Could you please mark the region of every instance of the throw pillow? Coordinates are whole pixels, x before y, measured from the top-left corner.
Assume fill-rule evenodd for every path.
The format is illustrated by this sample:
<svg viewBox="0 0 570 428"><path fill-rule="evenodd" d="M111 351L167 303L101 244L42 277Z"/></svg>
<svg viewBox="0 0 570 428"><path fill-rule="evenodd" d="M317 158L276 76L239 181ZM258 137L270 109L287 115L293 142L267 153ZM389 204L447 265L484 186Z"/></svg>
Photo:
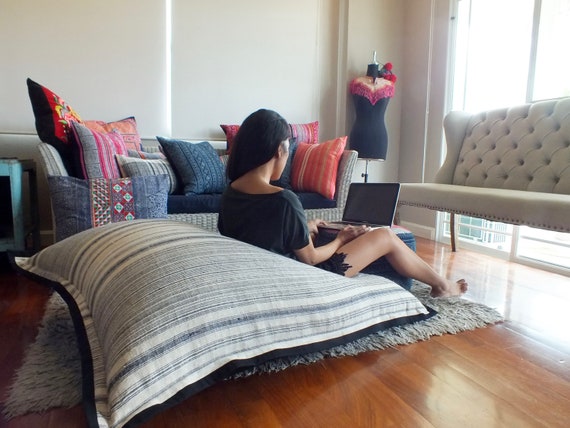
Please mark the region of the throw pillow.
<svg viewBox="0 0 570 428"><path fill-rule="evenodd" d="M54 146L61 156L65 166L70 170L73 164L72 145L69 137L71 121L81 122L80 116L58 95L47 88L28 78L27 81L28 92L31 103L35 121L36 130L39 138L44 142Z"/></svg>
<svg viewBox="0 0 570 428"><path fill-rule="evenodd" d="M239 129L240 125L233 125L221 124L220 126L224 132L226 136L227 144L227 148L226 146L228 153L229 153L233 144L233 142L237 133Z"/></svg>
<svg viewBox="0 0 570 428"><path fill-rule="evenodd" d="M294 191L307 192L316 192L329 199L333 199L336 189L336 181L339 161L346 145L347 136L339 138L318 144L299 143L293 160L292 171L292 186Z"/></svg>
<svg viewBox="0 0 570 428"><path fill-rule="evenodd" d="M115 156L116 155L127 155L127 150L123 138L119 133L115 132L103 133L92 130L80 123L72 121L71 126L73 133L76 146L76 171L81 178L89 179L100 178L120 178L121 176Z"/></svg>
<svg viewBox="0 0 570 428"><path fill-rule="evenodd" d="M302 142L312 144L316 144L319 140L319 122L317 121L305 124L290 124L292 136L297 143ZM230 150L236 135L239 130L240 125L230 125L222 124L220 126L226 135L227 143L227 150L229 154Z"/></svg>
<svg viewBox="0 0 570 428"><path fill-rule="evenodd" d="M84 180L73 177L55 176L48 176L48 182L54 215L57 242L82 231L107 224L136 219L167 218L167 196L169 185L168 177L164 175L153 176L112 179L102 179Z"/></svg>
<svg viewBox="0 0 570 428"><path fill-rule="evenodd" d="M319 139L319 121L309 123L305 124L291 124L291 132L293 137L297 143L304 142L302 143L314 144L318 143Z"/></svg>
<svg viewBox="0 0 570 428"><path fill-rule="evenodd" d="M90 129L102 133L116 132L122 135L126 148L133 150L141 150L142 148L141 139L137 127L136 121L134 117L129 117L121 120L107 123L108 122L94 120L84 121L84 125Z"/></svg>
<svg viewBox="0 0 570 428"><path fill-rule="evenodd" d="M136 150L128 149L127 152L128 152L128 156L131 157L141 159L166 159L166 156L161 152L160 151L156 152L149 152L141 150Z"/></svg>
<svg viewBox="0 0 570 428"><path fill-rule="evenodd" d="M116 155L116 157L121 174L122 177L134 177L158 175L166 174L168 176L170 185L169 188L169 194L172 194L176 192L178 184L175 173L167 159L163 158L149 159L144 159L133 157L120 155Z"/></svg>
<svg viewBox="0 0 570 428"><path fill-rule="evenodd" d="M190 194L223 193L227 183L224 166L216 150L207 142L195 143L162 137L157 138L167 158L174 169L183 187L183 192L186 196Z"/></svg>

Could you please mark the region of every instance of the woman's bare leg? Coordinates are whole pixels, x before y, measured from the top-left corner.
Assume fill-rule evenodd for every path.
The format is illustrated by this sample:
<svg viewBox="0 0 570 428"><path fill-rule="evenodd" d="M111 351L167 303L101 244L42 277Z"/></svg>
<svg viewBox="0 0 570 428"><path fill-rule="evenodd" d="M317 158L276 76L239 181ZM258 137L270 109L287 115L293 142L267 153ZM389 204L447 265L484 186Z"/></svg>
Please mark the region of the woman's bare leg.
<svg viewBox="0 0 570 428"><path fill-rule="evenodd" d="M347 254L345 262L352 266L346 271L346 276L354 276L371 263L384 255L394 269L402 275L424 282L432 287L431 295L435 297L445 297L463 294L467 290L468 284L463 280L454 282L443 277L434 270L412 250L391 230L387 228L373 230L362 235L340 248L337 252Z"/></svg>

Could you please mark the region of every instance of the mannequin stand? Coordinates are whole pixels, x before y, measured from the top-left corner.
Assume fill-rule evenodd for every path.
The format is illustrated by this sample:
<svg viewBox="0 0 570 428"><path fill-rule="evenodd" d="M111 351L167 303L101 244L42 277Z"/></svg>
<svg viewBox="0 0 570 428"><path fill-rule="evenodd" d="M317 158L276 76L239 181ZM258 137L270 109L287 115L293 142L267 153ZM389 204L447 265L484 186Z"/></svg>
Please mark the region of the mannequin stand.
<svg viewBox="0 0 570 428"><path fill-rule="evenodd" d="M369 158L365 159L365 170L361 175L364 179L364 183L367 183L368 181L368 169L369 163L371 159L367 159Z"/></svg>

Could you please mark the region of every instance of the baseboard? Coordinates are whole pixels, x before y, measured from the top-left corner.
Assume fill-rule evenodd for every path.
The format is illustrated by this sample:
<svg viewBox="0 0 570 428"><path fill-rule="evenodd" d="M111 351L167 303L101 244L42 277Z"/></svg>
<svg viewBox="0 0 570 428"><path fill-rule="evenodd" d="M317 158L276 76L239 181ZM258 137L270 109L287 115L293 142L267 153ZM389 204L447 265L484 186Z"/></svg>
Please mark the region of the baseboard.
<svg viewBox="0 0 570 428"><path fill-rule="evenodd" d="M410 222L404 221L400 222L400 226L404 227L412 232L415 236L427 239L434 240L436 235L435 228Z"/></svg>

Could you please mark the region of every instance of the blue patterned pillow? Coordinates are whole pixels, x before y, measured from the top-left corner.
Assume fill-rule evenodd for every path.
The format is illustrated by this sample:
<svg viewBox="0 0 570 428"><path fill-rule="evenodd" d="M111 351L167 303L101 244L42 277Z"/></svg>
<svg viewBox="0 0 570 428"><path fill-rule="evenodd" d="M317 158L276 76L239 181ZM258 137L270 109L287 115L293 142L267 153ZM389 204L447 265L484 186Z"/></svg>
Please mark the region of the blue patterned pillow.
<svg viewBox="0 0 570 428"><path fill-rule="evenodd" d="M56 234L56 241L60 241L70 236L88 229L112 223L137 219L167 218L167 200L170 181L167 175L148 176L113 179L97 179L85 180L67 176L48 176L48 182L54 215Z"/></svg>
<svg viewBox="0 0 570 428"><path fill-rule="evenodd" d="M186 196L190 194L223 193L227 183L224 166L216 150L207 142L195 143L162 137L157 137L162 149L178 176L183 185L183 192Z"/></svg>

